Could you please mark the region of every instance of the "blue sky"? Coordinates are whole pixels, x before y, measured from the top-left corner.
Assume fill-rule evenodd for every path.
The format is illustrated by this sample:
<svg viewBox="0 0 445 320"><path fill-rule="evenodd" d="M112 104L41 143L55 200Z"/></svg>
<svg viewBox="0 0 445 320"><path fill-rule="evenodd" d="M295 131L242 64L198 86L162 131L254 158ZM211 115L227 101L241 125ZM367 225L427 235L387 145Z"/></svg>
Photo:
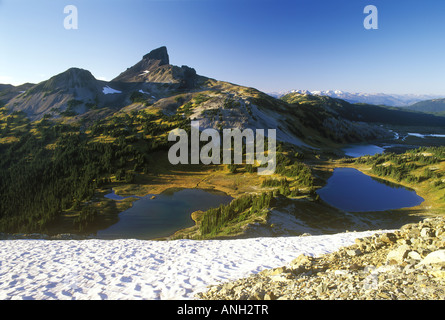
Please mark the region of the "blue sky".
<svg viewBox="0 0 445 320"><path fill-rule="evenodd" d="M144 54L160 46L167 45L172 65L187 65L196 69L198 74L255 88L268 92L295 89L324 90L335 89L356 92L445 94L445 1L433 0L414 1L370 0L164 0L0 0L0 83L40 82L71 67L78 67L90 70L97 78L110 80L140 60ZM362 24L366 16L362 10L369 4L377 6L379 14L379 30L366 30ZM78 10L79 25L77 30L65 30L63 22L67 15L62 11L66 5L75 5Z"/></svg>

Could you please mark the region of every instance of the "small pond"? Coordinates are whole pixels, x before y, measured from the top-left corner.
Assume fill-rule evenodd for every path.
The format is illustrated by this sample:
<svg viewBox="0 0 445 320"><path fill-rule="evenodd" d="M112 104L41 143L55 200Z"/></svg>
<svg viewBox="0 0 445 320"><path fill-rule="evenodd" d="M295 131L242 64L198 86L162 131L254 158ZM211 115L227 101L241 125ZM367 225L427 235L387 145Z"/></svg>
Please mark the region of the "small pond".
<svg viewBox="0 0 445 320"><path fill-rule="evenodd" d="M120 239L124 238L141 239L146 240L169 236L181 229L193 226L194 222L191 218L191 213L198 210L207 210L213 207L218 207L222 204L226 204L232 201L233 198L221 192L211 191L199 189L170 189L152 198L153 195L147 195L134 202L132 207L124 212L120 213L118 222L106 229L97 232L97 237L103 239ZM117 200L124 198L115 196L114 192L107 196Z"/></svg>
<svg viewBox="0 0 445 320"><path fill-rule="evenodd" d="M360 212L383 211L395 209L413 207L421 204L424 200L413 191L402 186L389 183L385 181L368 176L353 168L335 168L333 175L329 178L326 186L317 191L321 199L336 208L349 212Z"/></svg>

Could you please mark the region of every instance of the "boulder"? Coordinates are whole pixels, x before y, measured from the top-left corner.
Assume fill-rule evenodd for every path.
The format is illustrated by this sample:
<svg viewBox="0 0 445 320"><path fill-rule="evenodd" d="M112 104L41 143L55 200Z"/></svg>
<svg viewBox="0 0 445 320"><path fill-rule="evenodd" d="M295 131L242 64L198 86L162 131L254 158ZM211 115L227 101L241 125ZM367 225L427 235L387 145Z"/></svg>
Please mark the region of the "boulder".
<svg viewBox="0 0 445 320"><path fill-rule="evenodd" d="M385 243L387 244L391 244L396 242L397 241L397 237L395 233L385 233L380 236L380 240Z"/></svg>
<svg viewBox="0 0 445 320"><path fill-rule="evenodd" d="M313 259L312 257L302 254L298 256L298 257L291 261L290 265L292 268L297 267L301 265L309 265L312 263Z"/></svg>
<svg viewBox="0 0 445 320"><path fill-rule="evenodd" d="M411 251L408 253L408 257L414 260L418 260L418 261L422 260L422 258L420 254L416 251Z"/></svg>
<svg viewBox="0 0 445 320"><path fill-rule="evenodd" d="M402 245L389 252L386 259L387 263L394 263L398 264L403 263L409 252L411 251L409 246L407 245Z"/></svg>
<svg viewBox="0 0 445 320"><path fill-rule="evenodd" d="M424 227L426 228L422 228L420 232L420 236L423 238L431 237L434 236L434 230L430 229L432 228Z"/></svg>
<svg viewBox="0 0 445 320"><path fill-rule="evenodd" d="M359 249L349 249L351 250L347 250L346 252L349 256L353 257L351 256L358 256L362 254L362 251Z"/></svg>
<svg viewBox="0 0 445 320"><path fill-rule="evenodd" d="M445 265L445 249L441 249L443 250L438 250L430 253L419 263L422 264L435 264L440 263L440 264L444 263Z"/></svg>

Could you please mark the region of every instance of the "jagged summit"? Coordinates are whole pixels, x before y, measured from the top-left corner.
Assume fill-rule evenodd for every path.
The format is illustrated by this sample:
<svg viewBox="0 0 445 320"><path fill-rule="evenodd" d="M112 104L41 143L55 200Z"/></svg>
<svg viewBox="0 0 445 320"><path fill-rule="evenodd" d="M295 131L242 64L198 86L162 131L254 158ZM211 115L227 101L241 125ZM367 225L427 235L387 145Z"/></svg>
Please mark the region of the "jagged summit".
<svg viewBox="0 0 445 320"><path fill-rule="evenodd" d="M168 65L169 63L169 54L168 56L167 48L164 46L161 47L153 50L151 52L143 56L143 60L158 60L160 61L159 66L164 65Z"/></svg>
<svg viewBox="0 0 445 320"><path fill-rule="evenodd" d="M166 46L162 46L143 56L143 59L136 64L120 74L120 75L111 81L115 82L138 83L144 83L178 85L181 88L191 88L195 85L197 76L196 71L192 68L185 66L180 67L169 64L169 57Z"/></svg>
<svg viewBox="0 0 445 320"><path fill-rule="evenodd" d="M112 81L129 82L163 82L158 76L153 79L153 75L161 68L165 70L170 68L168 52L167 48L163 46L153 50L147 54L143 56L142 60L122 73Z"/></svg>

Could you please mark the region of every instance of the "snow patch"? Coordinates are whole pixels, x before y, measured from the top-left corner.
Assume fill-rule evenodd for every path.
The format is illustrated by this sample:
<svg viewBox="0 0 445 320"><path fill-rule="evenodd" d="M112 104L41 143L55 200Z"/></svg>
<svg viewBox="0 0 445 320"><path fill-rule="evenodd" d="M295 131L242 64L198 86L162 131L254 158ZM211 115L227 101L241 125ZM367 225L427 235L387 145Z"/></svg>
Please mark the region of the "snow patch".
<svg viewBox="0 0 445 320"><path fill-rule="evenodd" d="M122 92L109 87L110 86L105 86L103 89L103 93L106 94L118 94L122 93Z"/></svg>
<svg viewBox="0 0 445 320"><path fill-rule="evenodd" d="M407 133L408 136L414 136L419 138L432 137L445 138L445 134L428 134L412 133Z"/></svg>
<svg viewBox="0 0 445 320"><path fill-rule="evenodd" d="M121 240L67 240L63 241L47 240L8 240L0 241L0 300L15 299L59 300L123 300L133 299L144 300L193 299L196 292L205 291L207 286L241 278L265 269L279 267L287 264L301 254L316 256L333 252L344 246L352 245L355 239L372 235L377 231L368 231L304 237L285 237L198 241L191 240L153 241L129 239Z"/></svg>

